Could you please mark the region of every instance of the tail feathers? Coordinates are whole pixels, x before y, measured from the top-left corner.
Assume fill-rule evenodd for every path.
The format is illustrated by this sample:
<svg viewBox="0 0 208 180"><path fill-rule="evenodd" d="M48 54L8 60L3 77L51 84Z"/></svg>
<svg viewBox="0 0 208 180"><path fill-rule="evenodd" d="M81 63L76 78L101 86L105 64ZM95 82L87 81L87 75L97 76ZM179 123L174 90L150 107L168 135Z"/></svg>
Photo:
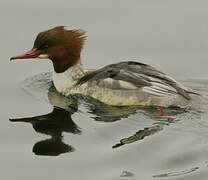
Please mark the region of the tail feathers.
<svg viewBox="0 0 208 180"><path fill-rule="evenodd" d="M197 95L201 96L201 94L197 92L189 91L187 91L187 93Z"/></svg>
<svg viewBox="0 0 208 180"><path fill-rule="evenodd" d="M179 94L182 95L185 99L190 100L191 100L190 94L191 95L192 94L201 96L201 94L197 92L184 90L180 89L177 89Z"/></svg>

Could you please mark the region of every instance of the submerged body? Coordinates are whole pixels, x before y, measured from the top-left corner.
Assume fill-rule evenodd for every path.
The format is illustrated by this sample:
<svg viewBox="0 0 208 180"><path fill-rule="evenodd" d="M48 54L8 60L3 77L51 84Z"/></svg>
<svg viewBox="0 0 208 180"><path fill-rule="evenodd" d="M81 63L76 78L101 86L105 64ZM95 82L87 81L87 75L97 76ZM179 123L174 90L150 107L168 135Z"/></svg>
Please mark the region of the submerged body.
<svg viewBox="0 0 208 180"><path fill-rule="evenodd" d="M106 104L114 106L129 106L133 105L148 106L160 106L165 107L174 106L185 107L190 105L194 100L202 98L199 94L185 87L164 73L151 66L142 63L130 61L113 64L109 65L97 70L89 72L84 72L81 65L81 51L85 39L84 32L79 30L66 30L63 26L59 26L40 33L38 35L34 43L33 49L24 54L10 58L11 60L16 59L38 58L43 59L47 58L51 60L54 68L53 79L54 86L56 87L57 91L67 96L73 94L80 94L92 97Z"/></svg>

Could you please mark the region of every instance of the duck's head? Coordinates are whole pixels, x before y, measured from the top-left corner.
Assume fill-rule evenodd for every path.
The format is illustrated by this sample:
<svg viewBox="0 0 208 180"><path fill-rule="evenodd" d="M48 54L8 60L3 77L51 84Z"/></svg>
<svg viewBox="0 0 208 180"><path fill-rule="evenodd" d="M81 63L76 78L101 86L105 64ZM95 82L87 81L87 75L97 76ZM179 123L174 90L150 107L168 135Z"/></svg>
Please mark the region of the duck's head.
<svg viewBox="0 0 208 180"><path fill-rule="evenodd" d="M59 26L54 28L53 28L46 31L42 32L39 33L36 38L32 49L24 54L12 57L10 60L21 59L29 59L34 58L45 59L49 59L53 62L54 70L58 73L64 72L65 70L74 65L80 62L80 56L83 45L86 37L84 32L80 30L68 30L63 26Z"/></svg>

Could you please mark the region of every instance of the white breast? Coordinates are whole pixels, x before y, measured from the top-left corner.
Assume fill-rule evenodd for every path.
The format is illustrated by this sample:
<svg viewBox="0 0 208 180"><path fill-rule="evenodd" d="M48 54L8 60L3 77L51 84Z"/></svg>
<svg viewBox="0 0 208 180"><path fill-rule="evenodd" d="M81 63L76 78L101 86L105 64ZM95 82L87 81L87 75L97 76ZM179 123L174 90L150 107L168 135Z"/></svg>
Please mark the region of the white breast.
<svg viewBox="0 0 208 180"><path fill-rule="evenodd" d="M84 74L83 70L82 69L80 64L73 66L69 68L65 71L61 73L56 73L54 70L53 75L53 77L52 77L54 85L58 92L63 93L61 94L67 95L71 92L70 91L76 83L78 79L82 77Z"/></svg>

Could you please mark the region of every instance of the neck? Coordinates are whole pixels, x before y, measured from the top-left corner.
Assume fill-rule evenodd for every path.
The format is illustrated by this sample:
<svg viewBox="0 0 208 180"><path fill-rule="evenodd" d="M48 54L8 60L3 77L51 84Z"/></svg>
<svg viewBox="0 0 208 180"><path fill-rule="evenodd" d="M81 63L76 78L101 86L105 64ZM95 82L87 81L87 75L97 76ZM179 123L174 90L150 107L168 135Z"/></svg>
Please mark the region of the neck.
<svg viewBox="0 0 208 180"><path fill-rule="evenodd" d="M67 94L67 93L77 82L83 75L84 77L84 72L80 63L74 64L76 65L71 66L63 72L59 73L54 70L53 75L53 81L54 85L59 92L63 94Z"/></svg>
<svg viewBox="0 0 208 180"><path fill-rule="evenodd" d="M53 60L52 59L54 70L56 73L62 73L71 68L74 66L80 65L81 63L80 58L76 57L72 57L68 58L64 58L59 60L57 58L55 61Z"/></svg>

